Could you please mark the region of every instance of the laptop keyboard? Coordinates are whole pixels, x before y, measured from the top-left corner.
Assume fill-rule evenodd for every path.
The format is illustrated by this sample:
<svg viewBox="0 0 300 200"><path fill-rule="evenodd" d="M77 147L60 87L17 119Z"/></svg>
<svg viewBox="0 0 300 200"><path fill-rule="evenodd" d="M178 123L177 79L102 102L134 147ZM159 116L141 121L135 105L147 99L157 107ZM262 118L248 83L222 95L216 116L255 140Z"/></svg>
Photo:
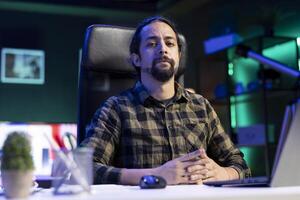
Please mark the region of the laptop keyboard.
<svg viewBox="0 0 300 200"><path fill-rule="evenodd" d="M267 177L252 177L254 178L240 179L233 180L219 181L212 181L203 183L204 185L215 186L238 186L242 187L243 186L267 186L269 183L269 178Z"/></svg>

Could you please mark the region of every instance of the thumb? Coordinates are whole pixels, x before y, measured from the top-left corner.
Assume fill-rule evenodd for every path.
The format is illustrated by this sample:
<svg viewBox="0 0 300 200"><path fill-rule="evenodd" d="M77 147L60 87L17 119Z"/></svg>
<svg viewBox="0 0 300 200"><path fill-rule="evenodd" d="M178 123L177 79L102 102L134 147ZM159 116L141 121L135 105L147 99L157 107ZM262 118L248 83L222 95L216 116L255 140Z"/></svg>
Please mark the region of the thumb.
<svg viewBox="0 0 300 200"><path fill-rule="evenodd" d="M198 150L200 151L200 156L202 159L207 158L208 158L208 157L206 153L205 149L202 148Z"/></svg>

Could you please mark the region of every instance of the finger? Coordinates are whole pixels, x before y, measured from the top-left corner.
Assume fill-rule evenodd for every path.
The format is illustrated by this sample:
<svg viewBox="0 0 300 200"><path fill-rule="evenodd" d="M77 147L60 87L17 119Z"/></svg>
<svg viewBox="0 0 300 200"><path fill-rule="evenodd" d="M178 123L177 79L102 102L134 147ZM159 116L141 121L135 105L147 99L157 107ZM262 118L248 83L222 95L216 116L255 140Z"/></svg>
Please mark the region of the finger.
<svg viewBox="0 0 300 200"><path fill-rule="evenodd" d="M189 176L182 176L180 177L178 182L180 183L178 184L189 184L190 183L190 179Z"/></svg>
<svg viewBox="0 0 300 200"><path fill-rule="evenodd" d="M204 174L204 178L205 180L211 178L215 178L216 176L215 175L215 171L213 170L208 170L207 173Z"/></svg>
<svg viewBox="0 0 300 200"><path fill-rule="evenodd" d="M206 169L205 166L201 165L191 165L193 166L188 166L186 169L187 172L190 173L196 172Z"/></svg>
<svg viewBox="0 0 300 200"><path fill-rule="evenodd" d="M203 184L202 179L200 179L195 181L189 180L189 183L187 184L193 184L202 185Z"/></svg>
<svg viewBox="0 0 300 200"><path fill-rule="evenodd" d="M200 161L190 162L182 162L182 165L189 174L196 173L207 173L208 171L212 171L214 170L213 165L209 160L202 160L204 161L198 160ZM204 170L203 172L201 171Z"/></svg>
<svg viewBox="0 0 300 200"><path fill-rule="evenodd" d="M201 174L192 174L194 175L190 175L189 178L189 182L191 183L195 183L201 181L202 181L203 177Z"/></svg>
<svg viewBox="0 0 300 200"><path fill-rule="evenodd" d="M212 177L202 180L203 184L204 183L212 181L214 181L218 180L214 177Z"/></svg>
<svg viewBox="0 0 300 200"><path fill-rule="evenodd" d="M202 149L199 149L200 154L200 158L204 159L209 158L206 153L205 149L201 148Z"/></svg>
<svg viewBox="0 0 300 200"><path fill-rule="evenodd" d="M199 170L189 173L189 175L198 174L202 175L202 177L206 177L210 174L207 174L210 172L206 169L201 169L203 170Z"/></svg>
<svg viewBox="0 0 300 200"><path fill-rule="evenodd" d="M212 174L209 174L207 170L201 170L194 172L188 175L192 181L201 179L202 180L210 178L211 175L212 177Z"/></svg>
<svg viewBox="0 0 300 200"><path fill-rule="evenodd" d="M181 162L183 167L187 168L191 166L203 165L204 166L202 161L200 160L191 160L187 161Z"/></svg>
<svg viewBox="0 0 300 200"><path fill-rule="evenodd" d="M193 165L195 166L190 166L186 168L186 171L189 173L193 173L204 169L204 166L200 165Z"/></svg>
<svg viewBox="0 0 300 200"><path fill-rule="evenodd" d="M192 160L200 157L200 150L195 150L197 151L191 152L185 155L178 158L179 161L183 162Z"/></svg>
<svg viewBox="0 0 300 200"><path fill-rule="evenodd" d="M207 169L206 168L204 169L200 168L202 167L200 166L199 165L199 170L191 171L191 169L185 168L182 167L181 169L176 172L183 177L184 176L189 177L194 174L205 174L207 173ZM197 168L198 168L198 167L194 167ZM202 171L203 170L205 171ZM200 172L202 173L199 173Z"/></svg>
<svg viewBox="0 0 300 200"><path fill-rule="evenodd" d="M210 159L208 158L203 158L205 159L200 159L197 163L197 164L205 166L210 163Z"/></svg>
<svg viewBox="0 0 300 200"><path fill-rule="evenodd" d="M181 177L188 176L189 175L187 171L186 172L185 168L180 168L182 169L177 169L177 172L176 173Z"/></svg>
<svg viewBox="0 0 300 200"><path fill-rule="evenodd" d="M183 177L187 176L185 177L190 176L191 172L190 174L186 169L186 167L185 169L182 165L179 170L178 168L176 171L178 172L176 172L179 176Z"/></svg>
<svg viewBox="0 0 300 200"><path fill-rule="evenodd" d="M212 162L211 161L209 162L204 164L204 167L209 170L213 170L214 168L214 166Z"/></svg>

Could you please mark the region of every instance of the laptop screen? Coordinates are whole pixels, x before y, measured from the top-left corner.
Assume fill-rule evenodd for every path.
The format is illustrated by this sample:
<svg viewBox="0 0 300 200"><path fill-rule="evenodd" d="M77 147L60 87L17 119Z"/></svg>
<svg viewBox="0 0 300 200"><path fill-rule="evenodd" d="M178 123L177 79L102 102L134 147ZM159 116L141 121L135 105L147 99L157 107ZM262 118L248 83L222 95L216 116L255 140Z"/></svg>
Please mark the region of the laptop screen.
<svg viewBox="0 0 300 200"><path fill-rule="evenodd" d="M281 129L280 136L278 142L278 143L274 160L274 164L273 165L271 177L273 177L277 167L278 163L282 150L284 144L287 136L288 134L289 128L290 128L293 116L293 105L290 105L286 106L284 115Z"/></svg>
<svg viewBox="0 0 300 200"><path fill-rule="evenodd" d="M295 112L292 110L291 114L290 125L287 129L287 133L284 140L283 136L280 138L281 140L278 146L277 155L276 153L277 160L274 164L273 170L273 174L271 184L272 187L283 186L291 186L300 185L300 175L299 171L300 161L299 157L300 153L300 136L299 132L300 128L300 104L298 103L295 108Z"/></svg>
<svg viewBox="0 0 300 200"><path fill-rule="evenodd" d="M0 125L0 149L2 150L3 145L6 138L8 134L15 131L19 131L27 133L30 137L31 142L32 146L32 155L34 163L35 171L34 173L36 177L43 176L50 176L51 174L52 165L54 157L53 153L47 140L44 134L54 137L58 137L62 138L66 133L71 134L76 138L77 130L77 125L74 123L16 123L2 122Z"/></svg>

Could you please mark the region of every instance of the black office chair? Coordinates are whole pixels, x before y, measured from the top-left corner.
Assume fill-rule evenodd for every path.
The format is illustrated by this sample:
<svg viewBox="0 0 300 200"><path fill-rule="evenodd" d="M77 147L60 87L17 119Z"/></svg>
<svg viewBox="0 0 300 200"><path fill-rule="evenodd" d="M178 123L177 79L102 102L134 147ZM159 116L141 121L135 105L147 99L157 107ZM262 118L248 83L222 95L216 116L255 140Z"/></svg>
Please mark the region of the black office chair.
<svg viewBox="0 0 300 200"><path fill-rule="evenodd" d="M80 144L82 140L86 137L85 132L86 125L89 123L94 113L104 100L110 96L116 95L122 91L133 86L136 80L136 71L129 61L129 45L135 29L125 27L102 25L93 25L87 28L82 53L79 82L79 97L78 120L78 128L77 143ZM183 72L185 67L186 57L186 43L184 37L180 34L180 39L182 43L182 56L176 78L179 82L183 83Z"/></svg>

